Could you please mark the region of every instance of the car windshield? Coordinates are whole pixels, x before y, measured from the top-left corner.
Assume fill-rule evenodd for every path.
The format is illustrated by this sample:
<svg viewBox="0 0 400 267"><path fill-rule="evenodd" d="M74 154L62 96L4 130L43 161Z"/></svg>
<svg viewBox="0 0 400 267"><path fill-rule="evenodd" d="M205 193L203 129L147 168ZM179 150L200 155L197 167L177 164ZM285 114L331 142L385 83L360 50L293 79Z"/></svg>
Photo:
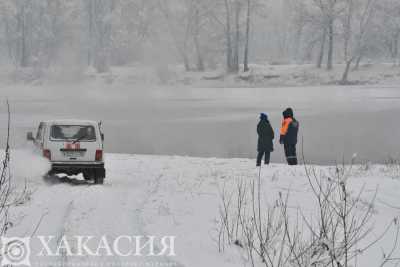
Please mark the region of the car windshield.
<svg viewBox="0 0 400 267"><path fill-rule="evenodd" d="M67 140L72 141L76 140L81 141L95 141L96 139L95 130L93 126L71 125L54 125L51 127L50 136L51 140Z"/></svg>

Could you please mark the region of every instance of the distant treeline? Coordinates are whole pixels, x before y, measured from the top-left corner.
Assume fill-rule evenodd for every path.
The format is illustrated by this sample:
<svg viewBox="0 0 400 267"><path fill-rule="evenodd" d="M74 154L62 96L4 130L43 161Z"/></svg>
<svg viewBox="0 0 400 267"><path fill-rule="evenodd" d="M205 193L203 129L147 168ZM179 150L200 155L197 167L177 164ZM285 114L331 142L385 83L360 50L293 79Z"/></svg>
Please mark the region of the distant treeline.
<svg viewBox="0 0 400 267"><path fill-rule="evenodd" d="M92 66L99 72L105 72L113 65L122 65L135 62L167 64L181 62L187 71L201 71L223 65L228 72L248 71L250 62L268 62L276 64L291 63L315 63L317 67L331 69L335 61L346 65L342 80L346 82L350 70L358 67L362 60L391 61L396 65L399 58L400 20L400 0L285 0L275 1L253 0L53 0L1 0L0 5L0 49L2 62L12 63L17 67L26 67L37 66L44 68L67 62Z"/></svg>

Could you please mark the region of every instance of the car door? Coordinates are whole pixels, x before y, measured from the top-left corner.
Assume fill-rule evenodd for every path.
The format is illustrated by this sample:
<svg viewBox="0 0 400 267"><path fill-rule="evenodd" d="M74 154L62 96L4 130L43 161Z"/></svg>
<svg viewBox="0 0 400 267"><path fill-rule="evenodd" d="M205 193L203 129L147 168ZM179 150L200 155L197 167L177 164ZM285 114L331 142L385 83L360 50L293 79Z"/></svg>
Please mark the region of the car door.
<svg viewBox="0 0 400 267"><path fill-rule="evenodd" d="M87 162L94 162L95 160L96 150L101 149L99 146L99 139L100 135L98 131L98 128L93 125L82 125L78 124L64 125L57 125L55 124L50 127L49 139L49 144L51 144L51 160L54 161L74 163Z"/></svg>
<svg viewBox="0 0 400 267"><path fill-rule="evenodd" d="M34 140L34 142L35 146L39 149L43 149L44 145L44 139L45 125L42 121L39 125L36 136Z"/></svg>

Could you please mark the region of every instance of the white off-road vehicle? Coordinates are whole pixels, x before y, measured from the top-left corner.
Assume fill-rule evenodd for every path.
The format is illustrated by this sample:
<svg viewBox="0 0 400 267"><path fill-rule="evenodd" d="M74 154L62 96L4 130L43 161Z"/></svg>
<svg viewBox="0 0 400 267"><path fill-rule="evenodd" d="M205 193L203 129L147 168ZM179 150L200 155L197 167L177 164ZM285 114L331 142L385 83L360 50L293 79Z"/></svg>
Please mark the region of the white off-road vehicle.
<svg viewBox="0 0 400 267"><path fill-rule="evenodd" d="M82 173L86 180L93 180L97 184L102 184L105 177L105 173L103 153L103 146L104 136L101 130L101 123L93 121L71 120L52 120L40 122L36 135L37 136L33 136L32 132L28 132L27 139L33 141L35 145L45 157L49 159L51 163L51 170L49 174L63 173L69 175L75 175Z"/></svg>

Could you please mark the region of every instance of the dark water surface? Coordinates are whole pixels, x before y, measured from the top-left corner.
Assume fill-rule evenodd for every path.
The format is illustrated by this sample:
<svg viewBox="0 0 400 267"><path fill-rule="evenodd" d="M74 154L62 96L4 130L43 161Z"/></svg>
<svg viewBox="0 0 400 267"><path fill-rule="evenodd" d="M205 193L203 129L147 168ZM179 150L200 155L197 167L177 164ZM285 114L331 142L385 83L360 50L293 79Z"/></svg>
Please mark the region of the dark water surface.
<svg viewBox="0 0 400 267"><path fill-rule="evenodd" d="M103 120L107 152L123 153L181 155L208 157L255 157L257 136L255 129L260 111L268 113L277 136L283 108L290 106L295 110L295 115L301 124L299 140L303 140L303 145L299 143L298 150L303 146L307 160L315 163L331 164L344 158L348 160L356 152L359 160L369 160L375 162L382 162L390 156L400 157L400 86L341 87L337 86L277 88L170 88L134 87L121 84L107 87L98 87L91 85L49 85L37 87L15 86L0 87L2 99L9 97L12 108L12 123L13 143L15 147L25 146L26 131L34 130L40 120L59 118L70 118ZM277 138L272 159L275 163L284 161L282 150ZM4 137L6 120L5 105L0 106L0 134Z"/></svg>

